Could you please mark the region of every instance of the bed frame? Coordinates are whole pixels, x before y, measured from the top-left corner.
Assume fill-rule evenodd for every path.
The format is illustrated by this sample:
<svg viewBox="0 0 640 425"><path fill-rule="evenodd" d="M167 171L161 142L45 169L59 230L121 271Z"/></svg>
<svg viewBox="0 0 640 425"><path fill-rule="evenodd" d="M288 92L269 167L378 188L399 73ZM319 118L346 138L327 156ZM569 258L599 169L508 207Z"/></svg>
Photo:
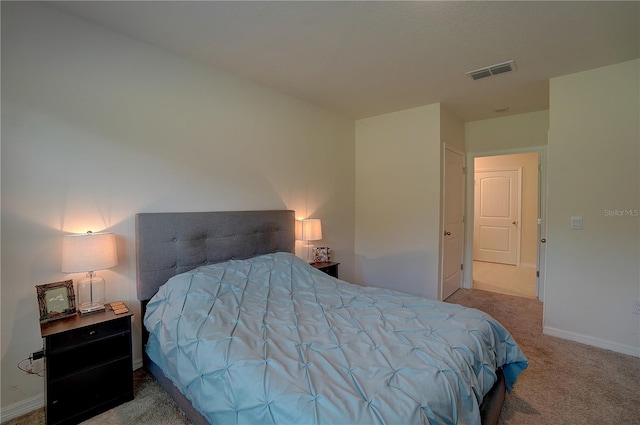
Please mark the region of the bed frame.
<svg viewBox="0 0 640 425"><path fill-rule="evenodd" d="M142 318L146 311L147 303L163 284L171 277L203 265L221 262L231 259L244 259L263 254L278 252L295 252L295 212L290 210L267 210L261 211L210 212L142 213L136 216L137 296L141 303ZM145 367L176 402L194 424L207 425L207 421L161 371L146 355L147 330L143 327L142 338ZM498 374L499 379L484 399L480 408L483 425L497 425L505 394L504 377L499 369Z"/></svg>

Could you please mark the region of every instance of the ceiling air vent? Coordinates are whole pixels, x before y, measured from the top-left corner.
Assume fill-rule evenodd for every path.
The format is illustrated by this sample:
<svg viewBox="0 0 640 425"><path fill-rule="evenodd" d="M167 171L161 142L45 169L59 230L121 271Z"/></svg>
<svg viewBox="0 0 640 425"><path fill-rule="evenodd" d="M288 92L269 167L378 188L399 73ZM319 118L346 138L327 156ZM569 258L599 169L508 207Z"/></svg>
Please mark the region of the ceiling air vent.
<svg viewBox="0 0 640 425"><path fill-rule="evenodd" d="M517 69L514 59L509 61L493 65L483 68L472 71L466 72L465 75L469 76L471 79L476 80L496 75L514 71Z"/></svg>

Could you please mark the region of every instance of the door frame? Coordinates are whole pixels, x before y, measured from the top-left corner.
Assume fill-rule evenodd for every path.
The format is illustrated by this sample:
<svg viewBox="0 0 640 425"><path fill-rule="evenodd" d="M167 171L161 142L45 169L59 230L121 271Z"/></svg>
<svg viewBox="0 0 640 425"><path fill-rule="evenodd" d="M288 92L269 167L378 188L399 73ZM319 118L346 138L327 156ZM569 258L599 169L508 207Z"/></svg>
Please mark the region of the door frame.
<svg viewBox="0 0 640 425"><path fill-rule="evenodd" d="M547 196L547 145L521 148L479 152L466 152L466 194L464 256L464 262L463 287L467 289L472 288L473 278L473 240L474 218L474 191L473 191L475 168L474 162L476 157L495 156L525 153L538 153L539 165L539 184L538 191L539 213L538 224L539 236L537 242L538 249L537 268L540 272L537 278L537 298L544 303L546 279L546 251L540 240L546 236Z"/></svg>

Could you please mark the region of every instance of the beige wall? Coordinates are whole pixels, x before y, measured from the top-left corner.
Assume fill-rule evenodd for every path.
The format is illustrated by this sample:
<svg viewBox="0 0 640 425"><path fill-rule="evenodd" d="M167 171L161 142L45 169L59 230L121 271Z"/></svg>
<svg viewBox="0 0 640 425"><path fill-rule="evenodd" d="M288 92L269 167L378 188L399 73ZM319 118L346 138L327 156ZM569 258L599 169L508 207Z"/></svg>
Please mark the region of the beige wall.
<svg viewBox="0 0 640 425"><path fill-rule="evenodd" d="M514 150L547 145L547 136L549 125L549 110L535 112L472 122L465 123L465 141L466 151L471 153L484 152L491 152L507 150Z"/></svg>
<svg viewBox="0 0 640 425"><path fill-rule="evenodd" d="M299 217L312 216L323 219L323 243L333 247L336 260L341 262L340 276L353 280L355 173L354 121L264 88L244 81L67 15L38 3L2 2L2 312L2 403L4 419L7 406L36 407L42 403L43 379L17 370L16 363L41 347L35 285L82 276L61 273L61 239L64 233L109 230L117 234L120 265L101 273L106 279L108 300L124 300L134 311L134 359L141 362L139 308L135 288L134 215L139 212L205 210L294 209Z"/></svg>
<svg viewBox="0 0 640 425"><path fill-rule="evenodd" d="M441 299L441 246L442 162L444 143L464 152L464 123L439 104L433 104L356 121L356 282L363 285L382 287L436 299Z"/></svg>
<svg viewBox="0 0 640 425"><path fill-rule="evenodd" d="M458 117L451 113L445 108L441 106L440 111L440 132L441 142L462 152L465 152L465 124Z"/></svg>
<svg viewBox="0 0 640 425"><path fill-rule="evenodd" d="M640 124L639 88L640 60L635 60L553 79L550 83L550 110L547 275L544 320L544 329L546 333L640 356L640 315L633 314L634 305L640 297L640 273L638 267L640 255L640 218L637 213L640 206ZM583 230L572 230L569 223L572 216L583 216Z"/></svg>
<svg viewBox="0 0 640 425"><path fill-rule="evenodd" d="M521 195L521 217L520 224L521 238L520 265L524 267L535 267L537 262L537 238L538 226L537 222L538 214L538 153L525 153L523 154L518 154L484 157L479 157L475 159L475 171L504 168L522 168Z"/></svg>
<svg viewBox="0 0 640 425"><path fill-rule="evenodd" d="M356 283L388 288L435 299L438 295L440 216L440 162L441 154L440 131L440 104L435 104L356 121Z"/></svg>

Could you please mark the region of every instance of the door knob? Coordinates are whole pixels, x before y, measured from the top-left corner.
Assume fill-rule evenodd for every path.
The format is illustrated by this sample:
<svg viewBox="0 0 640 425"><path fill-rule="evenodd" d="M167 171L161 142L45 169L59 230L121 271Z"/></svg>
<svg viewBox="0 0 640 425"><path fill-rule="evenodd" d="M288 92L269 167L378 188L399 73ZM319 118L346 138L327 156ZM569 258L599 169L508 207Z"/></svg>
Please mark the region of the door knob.
<svg viewBox="0 0 640 425"><path fill-rule="evenodd" d="M517 223L517 221L513 221L512 224L516 225Z"/></svg>
<svg viewBox="0 0 640 425"><path fill-rule="evenodd" d="M444 232L445 236L450 236L451 234L451 232L447 231Z"/></svg>
<svg viewBox="0 0 640 425"><path fill-rule="evenodd" d="M546 243L546 239L544 238L539 241L542 243Z"/></svg>

